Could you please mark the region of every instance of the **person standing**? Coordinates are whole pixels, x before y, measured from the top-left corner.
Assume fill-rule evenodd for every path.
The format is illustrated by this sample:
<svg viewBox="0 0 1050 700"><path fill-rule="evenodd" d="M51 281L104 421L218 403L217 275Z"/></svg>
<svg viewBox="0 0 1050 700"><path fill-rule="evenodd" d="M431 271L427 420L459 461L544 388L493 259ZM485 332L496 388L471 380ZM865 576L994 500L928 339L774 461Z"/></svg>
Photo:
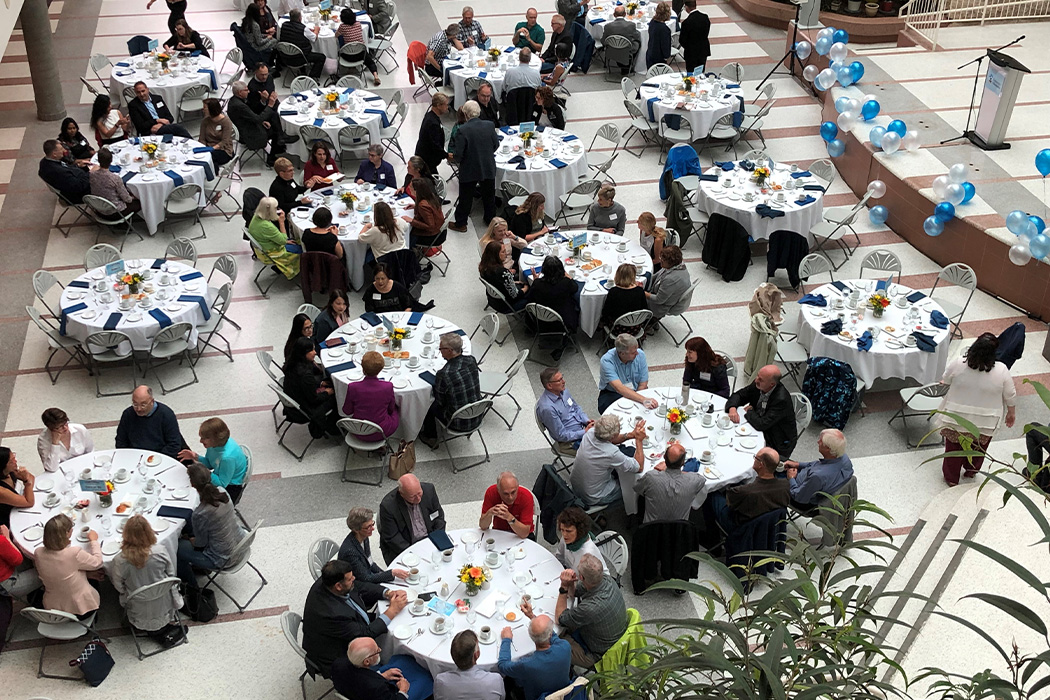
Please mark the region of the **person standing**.
<svg viewBox="0 0 1050 700"><path fill-rule="evenodd" d="M480 189L484 212L483 220L486 227L495 215L495 179L496 175L495 152L499 145L495 130L490 122L479 119L480 107L476 101L470 99L462 107L467 122L460 127L454 148L453 160L459 164L460 194L454 217L454 223L448 226L452 230L464 233L467 229L467 218L473 205L475 191Z"/></svg>
<svg viewBox="0 0 1050 700"><path fill-rule="evenodd" d="M447 96L441 93L435 93L432 97L431 106L422 119L416 144L415 155L422 158L432 173L436 173L438 165L447 158L445 147L445 134L441 122L441 117L449 110L449 101Z"/></svg>
<svg viewBox="0 0 1050 700"><path fill-rule="evenodd" d="M681 26L679 38L683 50L687 73L692 73L696 67L704 68L711 53L709 38L711 23L709 17L697 9L696 0L685 0L684 7L687 15Z"/></svg>
<svg viewBox="0 0 1050 700"><path fill-rule="evenodd" d="M186 0L165 0L169 11L169 17L167 21L167 25L172 34L176 33L175 24L179 19L184 19L188 4ZM157 0L149 0L146 6L147 10L151 8Z"/></svg>
<svg viewBox="0 0 1050 700"><path fill-rule="evenodd" d="M671 53L671 29L667 24L671 17L671 9L667 2L659 2L656 11L648 26L648 43L646 53L646 68L648 69L659 63L669 64Z"/></svg>

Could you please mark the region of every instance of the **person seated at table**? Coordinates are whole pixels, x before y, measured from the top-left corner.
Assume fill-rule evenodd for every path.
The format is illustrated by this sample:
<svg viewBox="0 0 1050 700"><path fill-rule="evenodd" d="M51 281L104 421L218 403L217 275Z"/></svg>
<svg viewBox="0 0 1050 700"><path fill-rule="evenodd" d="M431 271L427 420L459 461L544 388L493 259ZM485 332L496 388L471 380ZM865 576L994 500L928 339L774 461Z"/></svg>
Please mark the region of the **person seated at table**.
<svg viewBox="0 0 1050 700"><path fill-rule="evenodd" d="M369 538L375 533L376 525L373 509L364 507L355 507L350 509L346 521L349 532L340 547L337 558L350 564L355 580L371 584L391 583L396 579L403 580L409 576L409 571L399 568L383 569L376 564L372 557ZM374 351L365 355L378 355L382 366L382 357Z"/></svg>
<svg viewBox="0 0 1050 700"><path fill-rule="evenodd" d="M735 524L740 524L761 516L769 512L788 507L790 500L790 485L787 479L777 478L776 469L780 461L779 455L774 449L766 447L757 452L751 466L756 475L752 480L726 489L724 493L714 492L710 499L715 510L716 520L726 533L730 533Z"/></svg>
<svg viewBox="0 0 1050 700"><path fill-rule="evenodd" d="M507 95L512 90L524 87L536 89L541 86L542 80L539 70L530 66L533 53L530 49L526 48L519 51L517 64L510 66L506 71L504 76L503 95Z"/></svg>
<svg viewBox="0 0 1050 700"><path fill-rule="evenodd" d="M574 334L579 325L580 311L579 288L574 280L566 274L564 265L559 257L549 255L544 258L541 269L541 275L533 279L527 295L528 302L548 307L560 315L568 332ZM540 322L540 331L563 330L555 323Z"/></svg>
<svg viewBox="0 0 1050 700"><path fill-rule="evenodd" d="M374 223L364 224L358 236L358 240L369 245L369 252L370 258L366 255L366 262L378 259L387 253L399 251L407 247L406 242L410 232L410 226L404 219L395 217L394 213L390 206L385 201L378 201L373 204Z"/></svg>
<svg viewBox="0 0 1050 700"><path fill-rule="evenodd" d="M730 384L727 372L728 368L725 357L713 351L710 345L703 337L696 336L685 342L685 362L682 383L689 385L691 389L695 389L711 393L728 399L730 395Z"/></svg>
<svg viewBox="0 0 1050 700"><path fill-rule="evenodd" d="M512 266L508 269L508 264L513 262L504 244L496 241L490 241L484 250L478 268L479 276L502 293L502 298L498 300L490 299L490 303L494 304L495 308L502 308L501 302L509 306L516 311L523 309L528 302L526 297L529 287L517 281Z"/></svg>
<svg viewBox="0 0 1050 700"><path fill-rule="evenodd" d="M320 81L326 58L324 54L314 50L313 44L320 32L320 25L316 23L313 29L308 30L302 21L302 12L300 8L294 8L289 11L287 21L280 27L279 41L292 44L301 50L306 60L306 64L299 63L294 66L309 65L308 75L316 81ZM277 60L283 67L294 67L290 64L286 63L288 57L279 54ZM306 34L307 30L313 34L313 39L308 38Z"/></svg>
<svg viewBox="0 0 1050 700"><path fill-rule="evenodd" d="M530 49L537 52L542 50L542 47L545 40L545 32L542 26L538 25L538 11L534 8L529 8L526 12L525 17L525 21L518 22L514 29L514 46L520 49Z"/></svg>
<svg viewBox="0 0 1050 700"><path fill-rule="evenodd" d="M20 468L17 462L16 453L7 447L0 446L0 525L10 526L10 513L13 508L32 508L35 504L35 476L26 469ZM22 483L22 491L18 490L18 483Z"/></svg>
<svg viewBox="0 0 1050 700"><path fill-rule="evenodd" d="M37 450L45 471L52 472L58 470L60 464L74 457L94 452L94 444L91 434L84 425L71 423L66 412L59 408L47 408L42 414L41 419L45 427L37 438Z"/></svg>
<svg viewBox="0 0 1050 700"><path fill-rule="evenodd" d="M555 367L549 367L540 372L540 380L544 390L535 406L535 415L547 431L560 453L568 455L575 455L584 433L594 426L594 421L590 420L586 414L568 391L562 371Z"/></svg>
<svg viewBox="0 0 1050 700"><path fill-rule="evenodd" d="M396 177L392 165L383 159L385 150L381 144L370 144L367 150L367 160L363 161L360 165L355 178L357 184L369 183L375 185L380 189L387 187L394 187L396 183Z"/></svg>
<svg viewBox="0 0 1050 700"><path fill-rule="evenodd" d="M686 449L679 443L673 443L665 450L663 460L654 466L654 468L637 479L634 485L635 493L644 499L645 507L644 523L659 521L688 520L697 500L701 502L706 493L706 479L701 473L682 471L687 458Z"/></svg>
<svg viewBox="0 0 1050 700"><path fill-rule="evenodd" d="M652 278L649 291L645 292L649 309L653 312L653 319L649 327L654 328L655 322L672 312L681 300L683 294L688 290L690 283L690 278L683 259L681 248L677 246L666 246L661 250L660 261L660 268L656 270Z"/></svg>
<svg viewBox="0 0 1050 700"><path fill-rule="evenodd" d="M419 436L420 441L432 449L437 449L437 421L439 417L452 431L467 432L477 429L484 415L468 418L450 419L460 408L481 400L479 369L475 357L463 355L463 336L453 332L441 334L438 349L446 364L437 372L433 386L433 401L425 417Z"/></svg>
<svg viewBox="0 0 1050 700"><path fill-rule="evenodd" d="M373 638L361 637L350 642L345 655L338 658L331 664L331 676L335 690L348 700L424 700L432 695L433 684L430 680L430 674L408 655L397 655L391 658L391 663L381 667L381 649ZM411 682L402 668L409 669L416 683Z"/></svg>
<svg viewBox="0 0 1050 700"><path fill-rule="evenodd" d="M554 553L557 560L562 564L565 569L575 569L584 555L590 554L599 558L603 562L603 567L607 572L607 567L591 533L591 522L584 510L577 506L568 506L557 517L556 522L559 534L559 542Z"/></svg>
<svg viewBox="0 0 1050 700"><path fill-rule="evenodd" d="M312 217L313 226L302 233L301 242L304 252L324 252L344 260L345 255L343 246L338 237L338 225L334 225L331 211L327 207L321 206L314 210ZM315 327L315 338L317 342L325 339L322 337L317 337L319 329Z"/></svg>
<svg viewBox="0 0 1050 700"><path fill-rule="evenodd" d="M522 539L529 538L534 532L535 519L533 493L520 485L514 472L506 471L499 475L495 484L489 486L484 495L479 524L481 530L492 529L512 532Z"/></svg>
<svg viewBox="0 0 1050 700"><path fill-rule="evenodd" d="M384 358L379 352L371 351L365 353L361 360L363 379L349 384L343 406L343 413L348 417L360 420L366 420L376 424L382 429L383 433L357 436L361 440L367 442L379 442L391 436L399 427L400 417L392 382L377 378L384 367Z"/></svg>
<svg viewBox="0 0 1050 700"><path fill-rule="evenodd" d="M371 19L375 35L386 34L391 26L396 15L396 6L393 0L371 0L365 5Z"/></svg>
<svg viewBox="0 0 1050 700"><path fill-rule="evenodd" d="M310 202L306 195L306 189L295 180L295 169L289 158L279 157L273 165L276 175L269 188L269 196L277 200L278 206L282 212L287 213L300 204Z"/></svg>
<svg viewBox="0 0 1050 700"><path fill-rule="evenodd" d="M587 506L614 504L622 500L621 486L615 473L642 473L644 469L644 454L642 443L645 438L644 421L640 421L630 433L621 433L619 418L613 415L606 415L597 419L593 429L585 432L580 443L570 477L570 485L575 495ZM634 440L634 450L620 448L621 443Z"/></svg>
<svg viewBox="0 0 1050 700"><path fill-rule="evenodd" d="M315 363L316 349L313 339L299 338L293 345L290 357L282 369L284 373L283 388L286 393L299 404L303 415L309 420L309 430L312 437L319 438L326 434L334 436L339 435L336 423L339 417L336 408L336 400L331 382L324 371Z"/></svg>
<svg viewBox="0 0 1050 700"><path fill-rule="evenodd" d="M283 363L287 363L290 356L291 350L296 340L301 337L312 338L313 334L313 320L306 313L297 313L293 318L291 329L284 346Z"/></svg>
<svg viewBox="0 0 1050 700"><path fill-rule="evenodd" d="M131 394L131 406L123 411L116 430L115 445L116 449L130 449L145 450L163 454L175 459L186 444L180 431L177 418L171 408L155 400L150 386L140 385Z"/></svg>
<svg viewBox="0 0 1050 700"><path fill-rule="evenodd" d="M545 74L552 71L557 60L557 45L562 44L568 44L571 50L573 39L571 27L567 26L567 22L571 23L575 21L575 15L567 16L559 13L551 16L551 34L547 49L541 54L542 64L538 72ZM579 4L574 2L577 8Z"/></svg>
<svg viewBox="0 0 1050 700"><path fill-rule="evenodd" d="M457 669L437 674L434 680L433 696L434 700L504 700L506 693L504 680L499 673L484 670L477 666L477 661L480 657L480 645L477 636L473 630L468 629L459 632L453 637L450 647L450 655Z"/></svg>
<svg viewBox="0 0 1050 700"><path fill-rule="evenodd" d="M263 28L263 15L254 3L247 6L241 25L241 29L249 45L263 56L267 63L273 63L275 53L274 49L278 41L275 35L275 31L269 31Z"/></svg>
<svg viewBox="0 0 1050 700"><path fill-rule="evenodd" d="M57 139L69 152L74 160L88 162L95 153L95 149L91 147L86 138L80 130L78 124L74 119L67 117L62 122L59 135Z"/></svg>
<svg viewBox="0 0 1050 700"><path fill-rule="evenodd" d="M89 581L88 572L99 579L103 562L98 533L93 529L87 529L87 550L73 543L74 523L66 514L59 514L49 519L44 526L42 545L36 548L33 557L36 570L44 587L43 604L44 609L64 611L75 615L81 620L87 620L93 617L100 605L100 596L96 587Z"/></svg>
<svg viewBox="0 0 1050 700"><path fill-rule="evenodd" d="M213 483L211 472L199 462L193 462L187 468L190 484L198 494L200 502L193 512L189 522L191 537L184 532L178 544L176 564L178 577L189 587L198 588L195 570L215 571L226 566L235 548L247 534L242 528L235 513L233 500L227 492Z"/></svg>
<svg viewBox="0 0 1050 700"><path fill-rule="evenodd" d="M445 515L434 486L430 483L420 481L414 474L407 474L398 479L398 486L386 494L380 503L379 516L380 545L384 558L391 563L412 545L427 537L429 533L436 531L444 531L446 527Z"/></svg>
<svg viewBox="0 0 1050 700"><path fill-rule="evenodd" d="M563 109L552 89L545 85L536 90L535 103L533 109L532 118L536 125L558 129L565 129L565 117Z"/></svg>
<svg viewBox="0 0 1050 700"><path fill-rule="evenodd" d="M613 12L613 19L605 23L602 32L602 43L606 46L608 38L615 35L625 37L630 42L629 57L627 63L617 63L623 76L629 75L633 70L637 55L641 48L641 34L635 22L626 18L626 8L622 6L616 6Z"/></svg>
<svg viewBox="0 0 1050 700"><path fill-rule="evenodd" d="M746 420L754 429L763 433L766 441L766 445L774 449L784 458L790 457L796 445L797 439L797 429L793 402L789 390L781 383L782 373L776 365L770 364L759 369L754 381L749 385L739 389L728 398L725 408L733 423L740 423L743 418L738 409L742 407L746 410Z"/></svg>
<svg viewBox="0 0 1050 700"><path fill-rule="evenodd" d="M647 70L658 63L671 64L672 47L671 40L672 32L667 23L671 18L671 8L668 2L661 2L656 5L656 10L648 25L648 43L645 58Z"/></svg>
<svg viewBox="0 0 1050 700"><path fill-rule="evenodd" d="M277 94L275 81L266 63L260 62L255 67L252 78L247 83L249 91L248 104L255 112L260 112L264 106L269 105L270 97ZM271 106L276 110L280 107L279 97Z"/></svg>
<svg viewBox="0 0 1050 700"><path fill-rule="evenodd" d="M184 629L179 622L178 609L183 606L183 599L176 588L173 599L169 596L154 598L139 598L128 600L129 595L141 587L153 584L176 574L176 567L166 547L157 545L157 539L149 521L143 515L133 515L125 522L121 537L121 549L115 556L108 570L109 579L118 593L120 603L130 624L136 631L144 633L166 648L173 646L181 640Z"/></svg>
<svg viewBox="0 0 1050 700"><path fill-rule="evenodd" d="M331 334L351 320L348 314L349 300L346 292L338 289L331 291L326 305L314 320L313 341L318 345L328 339Z"/></svg>
<svg viewBox="0 0 1050 700"><path fill-rule="evenodd" d="M639 236L639 243L643 249L647 251L654 262L659 261L667 236L667 230L656 225L656 216L652 213L647 211L640 214L638 218Z"/></svg>
<svg viewBox="0 0 1050 700"><path fill-rule="evenodd" d="M137 81L133 88L136 98L128 103L129 117L139 136L153 135L157 136L170 135L182 137L187 139L191 138L186 128L175 122L174 118L161 97L151 95L148 87L144 81Z"/></svg>
<svg viewBox="0 0 1050 700"><path fill-rule="evenodd" d="M506 625L501 632L501 641L497 668L504 677L522 689L525 700L539 700L569 685L571 681L571 650L569 644L554 631L554 621L545 614L533 615L531 605L524 604L520 607L530 619L528 634L536 649L512 661L513 629Z"/></svg>
<svg viewBox="0 0 1050 700"><path fill-rule="evenodd" d="M537 191L529 194L526 198L516 209L508 224L511 231L517 236L527 242L531 242L547 233L548 229L545 223L545 196Z"/></svg>
<svg viewBox="0 0 1050 700"><path fill-rule="evenodd" d="M332 176L340 172L337 161L333 156L330 145L326 141L316 140L311 147L308 159L304 165L304 187L312 191L323 189L333 183Z"/></svg>
<svg viewBox="0 0 1050 700"><path fill-rule="evenodd" d="M340 49L345 44L354 42L367 45L362 25L358 22L355 10L349 7L344 7L340 13L340 24L335 34ZM381 81L378 75L376 61L367 49L359 56L372 76L374 86L379 86ZM355 54L348 59L355 60L359 57Z"/></svg>
<svg viewBox="0 0 1050 700"><path fill-rule="evenodd" d="M372 284L364 289L363 299L366 312L379 313L411 311L415 301L403 284L391 278L389 269L385 263L377 263L374 270Z"/></svg>
<svg viewBox="0 0 1050 700"><path fill-rule="evenodd" d="M596 201L589 206L586 228L590 230L598 230L608 233L612 233L620 235L624 234L627 216L625 206L614 201L616 190L614 186L608 183L603 183L598 191Z"/></svg>
<svg viewBox="0 0 1050 700"><path fill-rule="evenodd" d="M480 109L479 119L489 121L495 129L501 126L501 120L499 114L499 106L497 102L494 98L493 85L484 79L477 90L476 101Z"/></svg>
<svg viewBox="0 0 1050 700"><path fill-rule="evenodd" d="M29 561L11 540L12 536L8 527L0 524L0 654L8 638L8 634L13 614L13 602L15 598L25 599L32 593L40 588L39 577Z"/></svg>
<svg viewBox="0 0 1050 700"><path fill-rule="evenodd" d="M38 176L47 184L60 192L64 198L73 203L81 204L84 195L90 194L90 182L88 169L71 164L64 159L66 151L64 146L58 140L50 139L43 142L43 149L44 157L39 161Z"/></svg>
<svg viewBox="0 0 1050 700"><path fill-rule="evenodd" d="M637 282L635 265L630 263L622 263L617 268L614 274L613 281L614 286L609 289L603 305L599 323L600 327L608 329L612 335L628 334L634 336L643 329L644 324L631 326L622 326L615 323L622 315L636 311L646 310L648 306L643 287Z"/></svg>
<svg viewBox="0 0 1050 700"><path fill-rule="evenodd" d="M212 160L216 167L221 167L233 159L234 153L233 133L234 127L229 117L223 113L221 103L216 98L208 98L203 101L204 107L204 116L201 122L198 139L202 144L213 149L211 154Z"/></svg>
<svg viewBox="0 0 1050 700"><path fill-rule="evenodd" d="M130 119L121 113L119 109L113 106L111 98L106 94L99 94L94 100L88 125L94 130L96 142L99 147L121 141L127 138L126 131L130 123Z"/></svg>
<svg viewBox="0 0 1050 700"><path fill-rule="evenodd" d="M212 483L216 486L223 488L230 496L235 504L239 502L245 483L248 467L247 456L242 448L231 436L230 429L221 418L213 417L202 422L198 433L200 442L206 451L202 456L188 448L181 450L177 458L181 461L197 461L210 470Z"/></svg>
<svg viewBox="0 0 1050 700"><path fill-rule="evenodd" d="M586 669L593 668L606 652L626 633L628 624L627 611L619 586L604 570L600 557L590 554L584 554L575 570L567 569L563 571L554 616L558 623L569 635L567 639L570 646L572 663ZM574 605L569 607L570 600L574 601Z"/></svg>
<svg viewBox="0 0 1050 700"><path fill-rule="evenodd" d="M474 19L474 11L469 5L462 8L461 19L457 26L457 35L454 43L457 49L462 50L468 47L475 47L483 49L488 49L490 45L490 39L485 33L480 23Z"/></svg>
<svg viewBox="0 0 1050 700"><path fill-rule="evenodd" d="M175 21L173 34L163 44L165 50L171 52L175 51L190 52L199 52L199 55L209 59L210 55L199 33L191 28L186 20L183 18Z"/></svg>
<svg viewBox="0 0 1050 700"><path fill-rule="evenodd" d="M441 79L443 76L442 63L448 56L451 48L461 48L456 45L459 32L459 23L453 23L433 35L427 43L424 69L428 75Z"/></svg>
<svg viewBox="0 0 1050 700"><path fill-rule="evenodd" d="M839 429L824 429L819 436L817 446L821 459L801 463L793 460L784 460L785 471L790 487L789 491L793 504L802 509L807 509L818 503L822 498L821 494L835 494L851 479L854 473L852 462L846 452L846 439Z"/></svg>
<svg viewBox="0 0 1050 700"><path fill-rule="evenodd" d="M397 189L395 193L399 197L404 194L408 194L412 181L416 178L432 178L431 170L424 159L418 155L410 156L406 164L406 175L404 180L402 186ZM411 208L413 204L409 203L406 208Z"/></svg>
<svg viewBox="0 0 1050 700"><path fill-rule="evenodd" d="M479 241L479 252L483 255L490 242L497 242L506 249L506 255L501 256L504 266L514 274L518 274L520 256L523 249L527 246L527 242L510 231L506 220L497 216L491 220L485 232Z"/></svg>
<svg viewBox="0 0 1050 700"><path fill-rule="evenodd" d="M431 242L438 236L444 223L444 215L441 208L441 201L437 195L431 178L415 178L411 184L411 191L414 202L411 216L407 215L401 217L410 224L410 247L423 246L429 247Z"/></svg>
<svg viewBox="0 0 1050 700"><path fill-rule="evenodd" d="M267 265L275 266L280 273L290 280L295 278L299 273L300 261L300 254L286 249L287 244L299 244L287 235L285 213L279 210L277 200L272 197L264 197L260 202L248 226L248 233L258 247L260 261Z"/></svg>
<svg viewBox="0 0 1050 700"><path fill-rule="evenodd" d="M572 45L567 43L556 44L555 51L556 60L551 71L542 77L543 86L552 87L558 85L561 80L568 76L572 66L571 56L572 50ZM564 125L564 115L562 114L561 120ZM556 128L565 128L563 126Z"/></svg>
<svg viewBox="0 0 1050 700"><path fill-rule="evenodd" d="M108 148L104 147L98 151L98 168L94 169L89 173L90 193L95 196L101 197L111 202L118 211L129 213L140 212L142 208L141 201L129 192L124 182L118 174L110 170L113 160L112 154Z"/></svg>
<svg viewBox="0 0 1050 700"><path fill-rule="evenodd" d="M617 336L613 347L601 357L600 366L598 408L600 413L604 413L607 408L622 397L641 404L650 409L655 408L658 402L654 398L644 397L639 393L648 387L648 368L645 353L639 349L637 338L626 333Z"/></svg>
<svg viewBox="0 0 1050 700"><path fill-rule="evenodd" d="M257 112L248 105L249 90L247 84L242 81L235 81L232 86L232 96L227 104L227 114L239 131L239 142L248 150L263 150L269 140L270 146L266 161L267 167L272 167L280 154L286 150L285 144L299 140L297 134L286 135L283 131L278 113L274 108L277 101L277 94L272 94L266 104Z"/></svg>

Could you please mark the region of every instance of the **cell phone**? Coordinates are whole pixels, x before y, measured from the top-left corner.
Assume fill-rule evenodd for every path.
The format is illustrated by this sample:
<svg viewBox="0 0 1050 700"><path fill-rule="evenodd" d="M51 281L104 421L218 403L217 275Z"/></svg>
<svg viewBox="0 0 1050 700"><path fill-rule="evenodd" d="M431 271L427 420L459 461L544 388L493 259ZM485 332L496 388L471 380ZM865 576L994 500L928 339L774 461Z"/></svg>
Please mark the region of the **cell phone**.
<svg viewBox="0 0 1050 700"><path fill-rule="evenodd" d="M429 602L436 594L435 592L425 592L424 593L420 593L417 597L425 602Z"/></svg>

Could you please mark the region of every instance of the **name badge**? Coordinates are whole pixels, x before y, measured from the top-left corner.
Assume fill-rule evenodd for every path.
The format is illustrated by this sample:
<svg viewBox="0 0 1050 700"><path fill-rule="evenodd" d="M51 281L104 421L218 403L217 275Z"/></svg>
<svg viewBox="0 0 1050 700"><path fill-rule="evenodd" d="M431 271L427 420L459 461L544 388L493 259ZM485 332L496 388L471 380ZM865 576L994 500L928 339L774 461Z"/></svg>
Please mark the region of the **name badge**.
<svg viewBox="0 0 1050 700"><path fill-rule="evenodd" d="M710 381L712 376L710 372L701 372L697 374L698 378L704 381Z"/></svg>
<svg viewBox="0 0 1050 700"><path fill-rule="evenodd" d="M215 129L217 132L221 132L222 131L222 127L221 125L217 125L216 124Z"/></svg>
<svg viewBox="0 0 1050 700"><path fill-rule="evenodd" d="M608 218L609 218L610 221L614 221L617 220L618 215L614 213L610 213Z"/></svg>
<svg viewBox="0 0 1050 700"><path fill-rule="evenodd" d="M382 299L382 295L379 293L374 293L373 296L373 301L379 301Z"/></svg>
<svg viewBox="0 0 1050 700"><path fill-rule="evenodd" d="M386 174L384 173L380 173L377 177L381 180L385 180L386 178Z"/></svg>
<svg viewBox="0 0 1050 700"><path fill-rule="evenodd" d="M335 168L334 167L331 163L326 166L326 170L331 171Z"/></svg>
<svg viewBox="0 0 1050 700"><path fill-rule="evenodd" d="M572 406L574 405L573 399L570 397L571 398L567 398L566 401L567 405L571 407Z"/></svg>
<svg viewBox="0 0 1050 700"><path fill-rule="evenodd" d="M432 523L440 514L439 511L435 511L428 516Z"/></svg>

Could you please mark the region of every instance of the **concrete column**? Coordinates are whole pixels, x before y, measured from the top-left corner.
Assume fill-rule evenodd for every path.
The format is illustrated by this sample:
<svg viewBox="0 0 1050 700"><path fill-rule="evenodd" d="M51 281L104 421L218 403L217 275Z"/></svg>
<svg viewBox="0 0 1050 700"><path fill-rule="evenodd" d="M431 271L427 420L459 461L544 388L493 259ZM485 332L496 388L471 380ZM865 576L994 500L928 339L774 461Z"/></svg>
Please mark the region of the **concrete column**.
<svg viewBox="0 0 1050 700"><path fill-rule="evenodd" d="M34 91L38 117L42 121L56 121L64 118L67 114L64 102L57 64L52 49L52 35L49 18L47 0L25 0L20 13L20 23L24 38Z"/></svg>

